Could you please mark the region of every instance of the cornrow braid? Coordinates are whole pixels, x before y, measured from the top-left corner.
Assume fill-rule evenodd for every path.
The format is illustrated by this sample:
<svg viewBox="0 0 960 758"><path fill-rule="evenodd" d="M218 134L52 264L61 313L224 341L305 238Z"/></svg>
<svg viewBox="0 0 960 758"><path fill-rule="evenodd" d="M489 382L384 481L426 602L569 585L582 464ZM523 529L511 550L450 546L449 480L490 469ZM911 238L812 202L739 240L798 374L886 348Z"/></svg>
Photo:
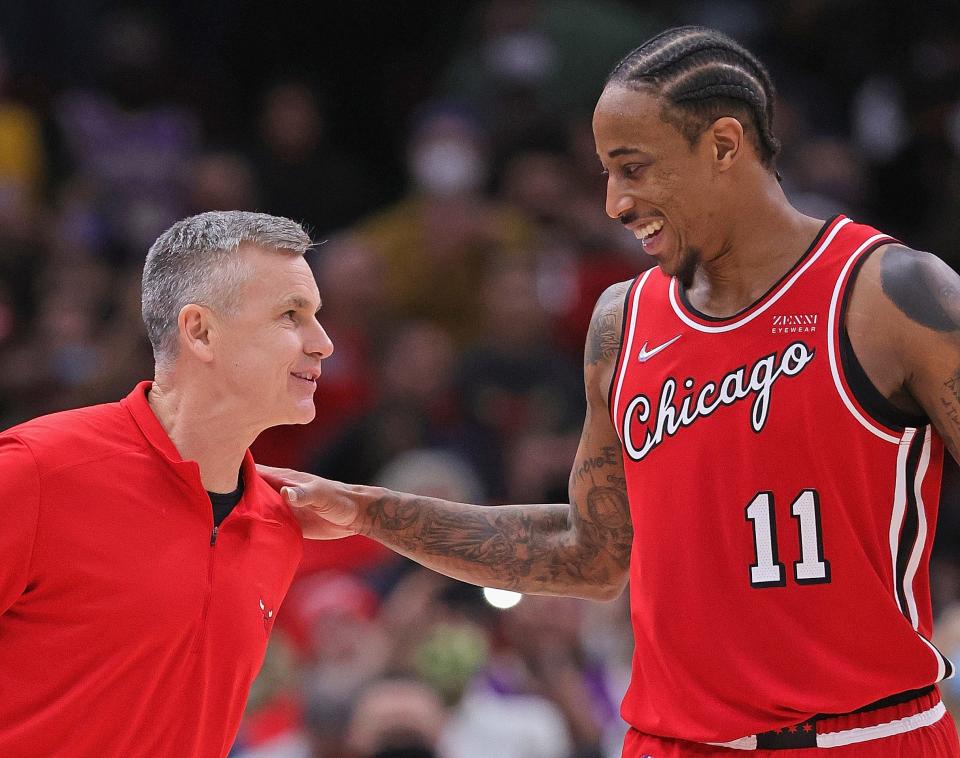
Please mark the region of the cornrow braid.
<svg viewBox="0 0 960 758"><path fill-rule="evenodd" d="M715 30L697 26L685 26L666 30L652 38L630 53L614 67L606 83L616 83L635 88L652 87L671 104L660 116L677 128L693 144L712 122L725 115L739 117L764 166L772 168L781 145L772 132L774 88L770 75L756 57L729 37Z"/></svg>

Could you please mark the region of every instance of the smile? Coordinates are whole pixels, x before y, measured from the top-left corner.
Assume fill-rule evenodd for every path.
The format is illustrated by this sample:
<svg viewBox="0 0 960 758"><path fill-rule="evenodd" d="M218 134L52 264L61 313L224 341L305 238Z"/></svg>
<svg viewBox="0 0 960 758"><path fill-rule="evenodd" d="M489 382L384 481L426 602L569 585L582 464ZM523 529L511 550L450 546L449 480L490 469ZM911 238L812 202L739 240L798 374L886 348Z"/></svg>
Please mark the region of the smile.
<svg viewBox="0 0 960 758"><path fill-rule="evenodd" d="M632 230L634 233L637 239L642 241L654 235L662 229L664 225L663 220L655 220L641 227Z"/></svg>
<svg viewBox="0 0 960 758"><path fill-rule="evenodd" d="M309 372L291 372L291 375L298 379L312 383L316 383L319 373Z"/></svg>

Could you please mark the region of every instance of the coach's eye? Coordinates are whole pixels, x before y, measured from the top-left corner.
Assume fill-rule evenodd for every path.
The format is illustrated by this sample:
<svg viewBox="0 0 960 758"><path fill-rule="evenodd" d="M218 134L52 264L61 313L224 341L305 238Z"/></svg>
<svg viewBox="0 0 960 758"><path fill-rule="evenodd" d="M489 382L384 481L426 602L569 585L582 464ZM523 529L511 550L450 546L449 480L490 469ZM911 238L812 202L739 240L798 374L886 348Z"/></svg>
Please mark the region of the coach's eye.
<svg viewBox="0 0 960 758"><path fill-rule="evenodd" d="M296 311L292 310L289 310L283 314L283 317L288 319L292 321L296 320Z"/></svg>

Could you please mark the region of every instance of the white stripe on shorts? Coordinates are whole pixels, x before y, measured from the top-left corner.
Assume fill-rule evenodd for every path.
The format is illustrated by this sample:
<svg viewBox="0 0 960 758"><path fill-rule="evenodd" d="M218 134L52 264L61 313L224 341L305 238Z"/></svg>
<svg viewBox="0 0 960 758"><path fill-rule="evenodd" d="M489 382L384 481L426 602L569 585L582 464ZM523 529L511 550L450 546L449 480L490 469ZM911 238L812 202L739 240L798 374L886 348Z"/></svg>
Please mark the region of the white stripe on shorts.
<svg viewBox="0 0 960 758"><path fill-rule="evenodd" d="M816 739L818 748L838 747L902 734L935 724L945 715L946 709L942 701L926 711L910 716L877 725L821 734L818 734ZM706 744L740 750L757 750L756 734L728 742Z"/></svg>

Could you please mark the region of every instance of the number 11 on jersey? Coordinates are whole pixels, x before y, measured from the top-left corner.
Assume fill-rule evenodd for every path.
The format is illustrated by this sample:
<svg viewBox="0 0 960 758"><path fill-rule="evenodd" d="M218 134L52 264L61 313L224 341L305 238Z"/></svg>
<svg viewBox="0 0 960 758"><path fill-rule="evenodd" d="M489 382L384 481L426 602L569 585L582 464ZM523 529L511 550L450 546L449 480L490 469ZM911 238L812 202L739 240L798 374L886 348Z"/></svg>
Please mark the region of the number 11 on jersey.
<svg viewBox="0 0 960 758"><path fill-rule="evenodd" d="M798 521L800 560L794 563L794 580L799 584L819 584L830 582L830 562L824 559L819 495L814 489L804 489L791 504L791 515ZM752 522L756 561L750 568L750 584L759 588L786 586L785 566L778 558L776 519L773 494L767 490L757 494L746 508L746 519Z"/></svg>

